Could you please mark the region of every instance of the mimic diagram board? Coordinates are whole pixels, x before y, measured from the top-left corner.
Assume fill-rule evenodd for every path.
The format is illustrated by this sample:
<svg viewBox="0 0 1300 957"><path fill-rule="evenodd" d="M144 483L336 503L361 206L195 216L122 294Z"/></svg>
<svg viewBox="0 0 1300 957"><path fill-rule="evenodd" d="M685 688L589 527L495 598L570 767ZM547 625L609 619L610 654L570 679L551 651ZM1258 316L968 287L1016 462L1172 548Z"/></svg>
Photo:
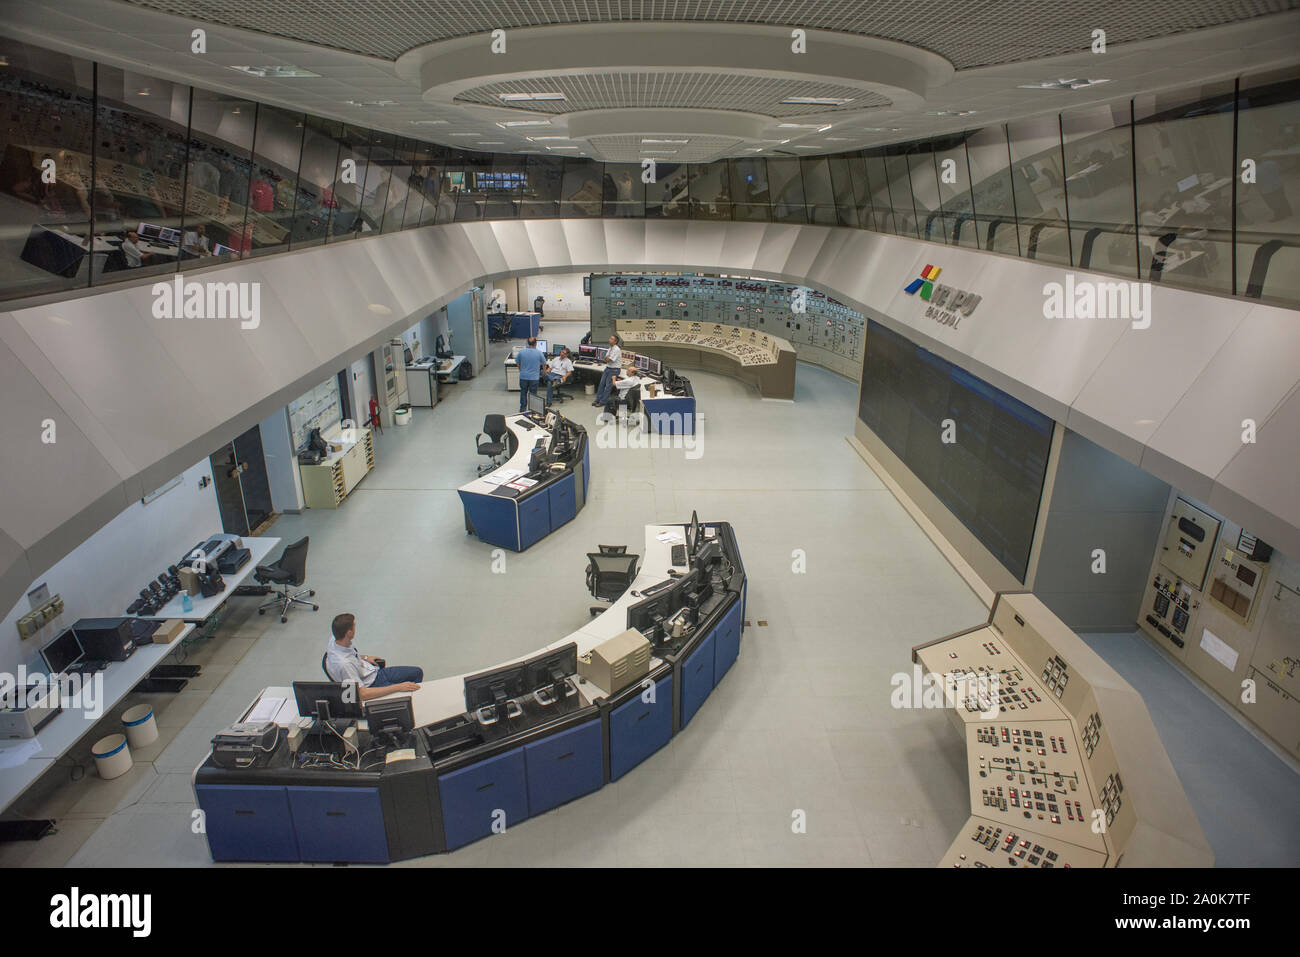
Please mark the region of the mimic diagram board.
<svg viewBox="0 0 1300 957"><path fill-rule="evenodd" d="M592 341L602 342L614 329L615 323L622 320L671 319L710 324L719 323L759 331L788 341L795 349L799 359L817 364L857 381L861 378L862 353L866 321L861 313L816 290L787 283L729 277L626 275L593 275L591 285Z"/></svg>
<svg viewBox="0 0 1300 957"><path fill-rule="evenodd" d="M1135 866L1209 866L1214 859L1139 696L1031 593L998 593L987 624L919 646L912 655L934 683L953 690L945 695L948 712L965 738L972 815L940 862L947 867L1040 867L1116 866L1126 857Z"/></svg>

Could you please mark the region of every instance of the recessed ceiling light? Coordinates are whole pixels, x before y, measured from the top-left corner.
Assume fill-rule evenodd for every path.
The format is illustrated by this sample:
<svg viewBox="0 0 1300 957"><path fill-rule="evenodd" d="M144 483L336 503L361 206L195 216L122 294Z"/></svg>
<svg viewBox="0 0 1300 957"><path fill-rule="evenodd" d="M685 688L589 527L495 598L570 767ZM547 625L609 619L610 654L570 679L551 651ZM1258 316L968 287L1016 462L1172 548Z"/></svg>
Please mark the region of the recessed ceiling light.
<svg viewBox="0 0 1300 957"><path fill-rule="evenodd" d="M824 97L798 96L792 96L779 101L783 104L796 105L815 105L838 106L853 102L854 98Z"/></svg>
<svg viewBox="0 0 1300 957"><path fill-rule="evenodd" d="M505 141L480 141L479 145L505 145Z"/></svg>
<svg viewBox="0 0 1300 957"><path fill-rule="evenodd" d="M641 150L641 154L649 155L653 154L660 155L674 155L678 152L677 150L659 149L653 149L649 150Z"/></svg>
<svg viewBox="0 0 1300 957"><path fill-rule="evenodd" d="M544 136L529 136L525 138L532 142L551 141L563 141L571 139L567 136L555 135L546 135Z"/></svg>
<svg viewBox="0 0 1300 957"><path fill-rule="evenodd" d="M778 128L787 129L815 129L830 128L828 127L824 127L820 124L803 124L786 122L778 124Z"/></svg>
<svg viewBox="0 0 1300 957"><path fill-rule="evenodd" d="M424 120L410 120L411 125L445 125L450 121L438 119L428 119Z"/></svg>
<svg viewBox="0 0 1300 957"><path fill-rule="evenodd" d="M481 134L474 132L453 132L446 135L453 137L467 137L471 136L476 137L480 136Z"/></svg>
<svg viewBox="0 0 1300 957"><path fill-rule="evenodd" d="M902 131L902 128L887 128L868 127L864 128L858 128L860 132L866 132L870 133L879 132L897 132Z"/></svg>
<svg viewBox="0 0 1300 957"><path fill-rule="evenodd" d="M824 139L828 142L839 142L850 141L851 138L843 137L827 137Z"/></svg>
<svg viewBox="0 0 1300 957"><path fill-rule="evenodd" d="M513 93L500 93L497 97L506 102L535 101L562 101L566 99L565 94L558 92L515 92Z"/></svg>
<svg viewBox="0 0 1300 957"><path fill-rule="evenodd" d="M499 122L496 125L503 128L539 126L548 126L552 125L550 120L512 120Z"/></svg>
<svg viewBox="0 0 1300 957"><path fill-rule="evenodd" d="M976 114L975 110L937 110L935 111L927 111L925 115L936 116L966 116Z"/></svg>
<svg viewBox="0 0 1300 957"><path fill-rule="evenodd" d="M227 68L256 77L265 78L317 78L322 75L291 65L270 65L262 66L232 65Z"/></svg>
<svg viewBox="0 0 1300 957"><path fill-rule="evenodd" d="M641 138L641 144L685 144L689 143L689 139L668 139L646 138Z"/></svg>
<svg viewBox="0 0 1300 957"><path fill-rule="evenodd" d="M545 148L551 150L578 150L578 147L573 145L568 145L564 146L549 146Z"/></svg>
<svg viewBox="0 0 1300 957"><path fill-rule="evenodd" d="M385 99L374 101L364 101L348 100L342 101L347 105L358 107L384 107L398 105L397 101Z"/></svg>
<svg viewBox="0 0 1300 957"><path fill-rule="evenodd" d="M796 144L792 148L798 149L802 149L809 150L819 148L814 145Z"/></svg>
<svg viewBox="0 0 1300 957"><path fill-rule="evenodd" d="M151 92L147 88L136 91L137 95L142 96L149 96Z"/></svg>

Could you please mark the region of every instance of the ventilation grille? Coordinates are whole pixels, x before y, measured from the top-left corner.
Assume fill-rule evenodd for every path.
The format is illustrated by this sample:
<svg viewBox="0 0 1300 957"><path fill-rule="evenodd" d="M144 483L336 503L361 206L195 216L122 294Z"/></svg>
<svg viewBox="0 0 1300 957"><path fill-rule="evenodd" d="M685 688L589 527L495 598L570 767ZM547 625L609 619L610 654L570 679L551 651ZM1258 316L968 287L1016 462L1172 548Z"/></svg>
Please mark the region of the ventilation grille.
<svg viewBox="0 0 1300 957"><path fill-rule="evenodd" d="M129 3L198 21L225 25L390 60L415 47L440 40L503 29L552 24L657 21L680 22L702 21L794 26L897 40L940 53L959 69L1081 52L1089 45L1091 28L1105 27L1109 44L1164 37L1296 8L1298 0L1183 0L1177 3L1126 4L1121 18L1113 0L1076 0L1070 4L1040 3L1027 5L1021 0L987 0L978 4L963 0L810 0L794 3L787 0L449 0L440 3L411 0L277 0L124 0Z"/></svg>

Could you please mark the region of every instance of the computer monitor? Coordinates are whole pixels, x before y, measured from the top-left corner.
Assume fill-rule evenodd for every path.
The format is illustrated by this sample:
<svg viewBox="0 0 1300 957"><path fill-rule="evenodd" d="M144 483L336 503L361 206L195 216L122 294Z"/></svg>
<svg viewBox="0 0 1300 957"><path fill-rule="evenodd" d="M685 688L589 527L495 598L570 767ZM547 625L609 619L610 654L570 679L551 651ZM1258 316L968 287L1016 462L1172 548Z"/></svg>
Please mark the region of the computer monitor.
<svg viewBox="0 0 1300 957"><path fill-rule="evenodd" d="M634 363L636 368L641 371L649 371L649 357L642 355L636 355L634 358Z"/></svg>
<svg viewBox="0 0 1300 957"><path fill-rule="evenodd" d="M579 358L586 359L593 359L597 357L599 347L593 345L585 344L579 346Z"/></svg>
<svg viewBox="0 0 1300 957"><path fill-rule="evenodd" d="M142 239L156 239L159 237L162 227L141 221L138 225L136 231L138 236Z"/></svg>
<svg viewBox="0 0 1300 957"><path fill-rule="evenodd" d="M388 697L369 702L364 706L364 714L369 726L370 735L396 735L413 732L415 725L412 699L408 697Z"/></svg>
<svg viewBox="0 0 1300 957"><path fill-rule="evenodd" d="M546 412L546 406L545 397L536 392L530 392L526 398L526 403L527 411L538 416L544 416Z"/></svg>
<svg viewBox="0 0 1300 957"><path fill-rule="evenodd" d="M294 681L292 686L299 715L305 717L314 717L321 721L362 718L363 712L357 688L347 686L352 683Z"/></svg>
<svg viewBox="0 0 1300 957"><path fill-rule="evenodd" d="M575 642L570 642L558 649L542 653L527 660L524 665L525 673L524 678L526 687L533 691L555 686L562 683L563 679L577 672L577 646ZM561 689L555 689L561 694Z"/></svg>
<svg viewBox="0 0 1300 957"><path fill-rule="evenodd" d="M600 346L601 347L596 347L595 358L598 361L604 362L608 355L609 349L608 347Z"/></svg>
<svg viewBox="0 0 1300 957"><path fill-rule="evenodd" d="M549 349L549 345L548 340L539 338L536 341L536 348L546 355Z"/></svg>
<svg viewBox="0 0 1300 957"><path fill-rule="evenodd" d="M172 228L161 228L158 237L161 242L174 245L179 244L181 238L181 234L180 230Z"/></svg>
<svg viewBox="0 0 1300 957"><path fill-rule="evenodd" d="M697 512L693 511L690 521L687 525L685 531L686 547L688 554L693 556L700 542L701 536L701 530Z"/></svg>
<svg viewBox="0 0 1300 957"><path fill-rule="evenodd" d="M507 700L523 696L528 690L525 680L525 667L522 662L469 676L464 679L464 693L466 710L471 713L487 706L502 704Z"/></svg>
<svg viewBox="0 0 1300 957"><path fill-rule="evenodd" d="M647 371L656 376L660 376L662 373L662 364L661 360L647 357Z"/></svg>
<svg viewBox="0 0 1300 957"><path fill-rule="evenodd" d="M212 249L213 255L221 255L234 254L235 250L232 248L217 242Z"/></svg>
<svg viewBox="0 0 1300 957"><path fill-rule="evenodd" d="M81 644L74 631L70 628L65 630L40 651L40 655L51 676L66 673L68 669L82 659L84 654Z"/></svg>

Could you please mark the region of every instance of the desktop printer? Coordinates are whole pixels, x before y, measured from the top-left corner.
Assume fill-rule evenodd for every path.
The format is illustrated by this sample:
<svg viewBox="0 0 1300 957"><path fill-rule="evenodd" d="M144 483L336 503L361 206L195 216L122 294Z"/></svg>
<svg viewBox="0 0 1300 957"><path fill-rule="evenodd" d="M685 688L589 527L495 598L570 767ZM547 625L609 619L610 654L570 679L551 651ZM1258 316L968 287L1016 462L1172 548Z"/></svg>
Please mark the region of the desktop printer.
<svg viewBox="0 0 1300 957"><path fill-rule="evenodd" d="M78 620L73 626L73 630L83 649L87 659L101 661L124 661L135 651L135 634L129 618L90 618Z"/></svg>
<svg viewBox="0 0 1300 957"><path fill-rule="evenodd" d="M246 768L264 765L279 747L282 735L281 729L275 722L241 722L226 727L212 739L212 759L214 764L224 768Z"/></svg>
<svg viewBox="0 0 1300 957"><path fill-rule="evenodd" d="M24 697L29 707L0 707L0 739L9 739L32 738L50 721L61 712L62 708L56 693L57 688L38 681L29 686ZM17 689L13 688L9 694L16 694ZM42 694L32 689L39 689Z"/></svg>

